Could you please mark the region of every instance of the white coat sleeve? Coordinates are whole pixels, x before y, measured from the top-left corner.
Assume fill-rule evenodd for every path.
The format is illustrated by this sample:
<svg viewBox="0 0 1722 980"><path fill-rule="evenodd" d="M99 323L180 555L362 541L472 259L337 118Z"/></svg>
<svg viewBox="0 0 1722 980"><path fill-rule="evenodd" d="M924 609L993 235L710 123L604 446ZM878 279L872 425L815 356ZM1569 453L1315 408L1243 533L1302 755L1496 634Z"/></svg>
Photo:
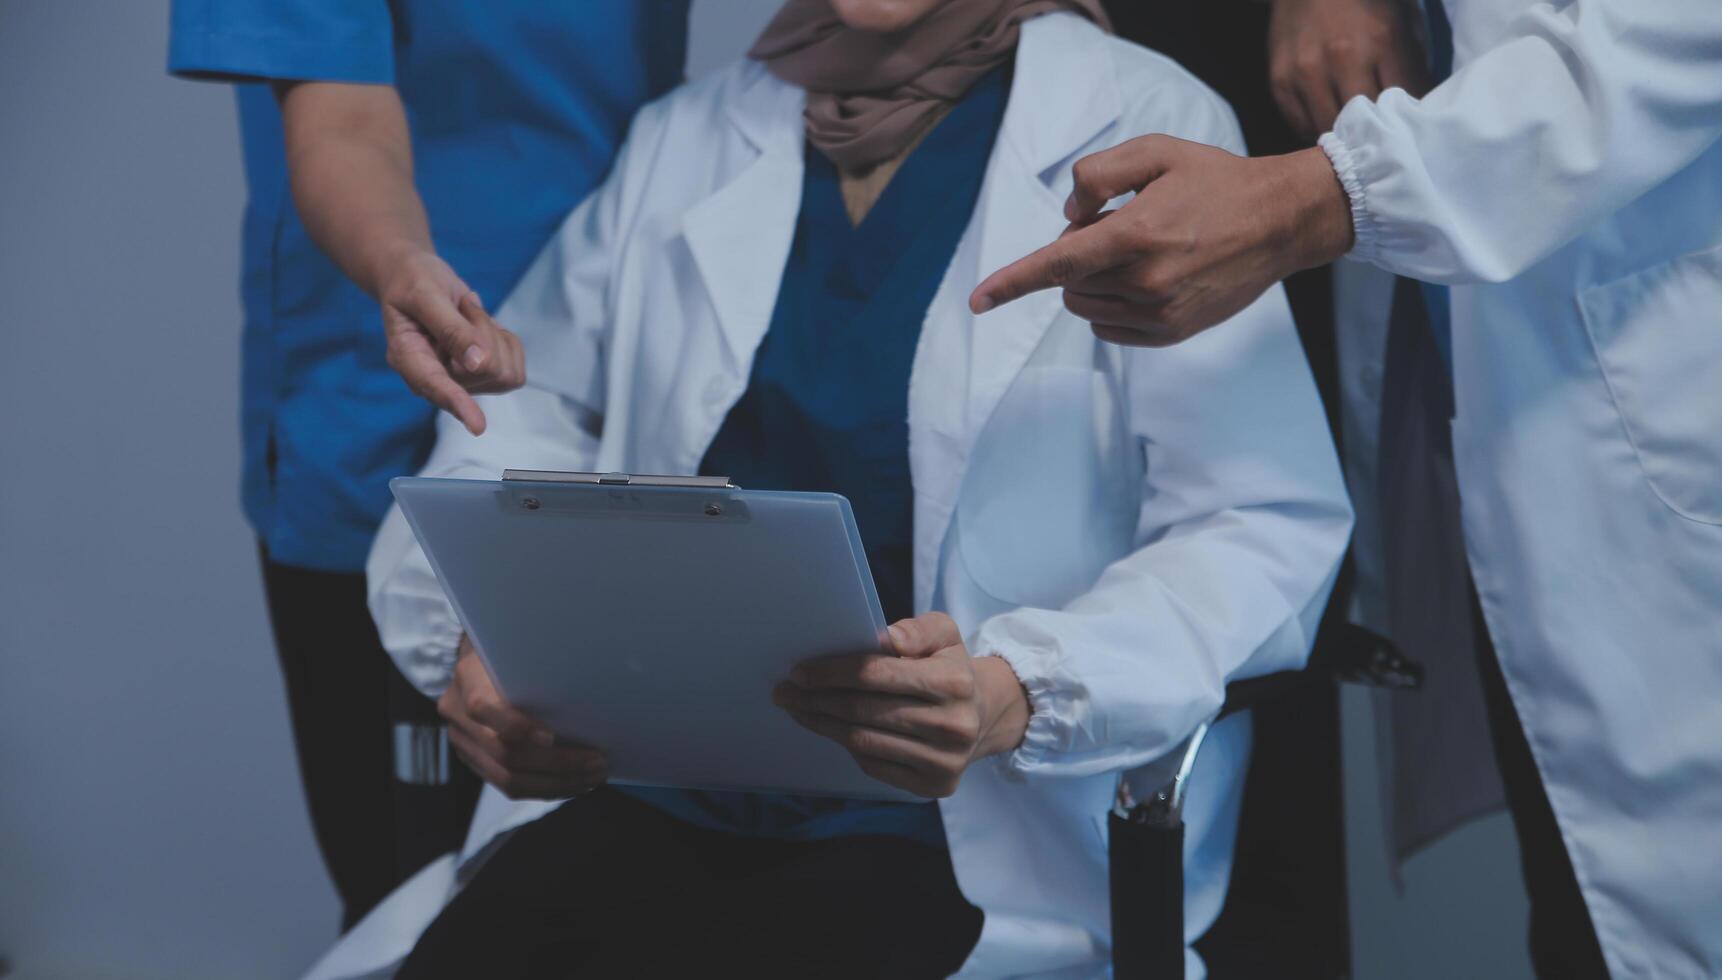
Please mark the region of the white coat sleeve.
<svg viewBox="0 0 1722 980"><path fill-rule="evenodd" d="M1352 516L1322 411L1282 293L1278 286L1227 324L1169 350L1124 353L1132 425L1146 461L1135 551L1107 567L1091 590L1060 609L1021 608L985 621L970 642L971 653L1001 656L1012 665L1030 700L1031 715L1024 741L1005 763L1024 774L1081 775L1134 768L1167 754L1220 709L1229 680L1303 666L1348 538Z"/></svg>
<svg viewBox="0 0 1722 980"><path fill-rule="evenodd" d="M497 321L521 335L527 358L529 384L513 393L477 399L487 415L487 432L476 438L446 414L439 417L437 440L420 476L498 479L504 469L593 470L602 426L606 336L613 312L610 301L611 270L627 210L630 147L655 129L648 118L656 111L649 105L636 119L634 132L605 183L571 213L496 314ZM438 697L451 678L461 627L428 562L397 505L389 509L367 562L369 606L383 645L409 680L428 696Z"/></svg>
<svg viewBox="0 0 1722 980"><path fill-rule="evenodd" d="M1722 136L1722 4L1712 0L1574 0L1560 5L1537 3L1511 21L1503 37L1419 101L1394 88L1373 102L1359 96L1348 103L1321 142L1350 200L1356 234L1353 257L1414 278L1453 284L1511 279L1690 163ZM1465 14L1463 3L1451 3L1458 16Z"/></svg>
<svg viewBox="0 0 1722 980"><path fill-rule="evenodd" d="M1134 552L1108 566L1091 589L1060 609L1020 608L984 621L969 641L972 654L1002 656L1014 669L1030 700L1031 714L1023 743L1003 763L1021 775L1077 776L1134 768L1166 755L1221 708L1229 680L1303 667L1348 539L1353 518L1325 417L1282 289L1277 286L1219 328L1168 349L1109 348L1123 377L1132 437L1144 457ZM1230 113L1216 98L1199 120L1176 134L1242 151L1242 138Z"/></svg>
<svg viewBox="0 0 1722 980"><path fill-rule="evenodd" d="M567 399L541 389L527 387L508 394L478 398L489 421L485 435L476 438L449 415L439 416L437 443L420 476L496 480L506 468L589 471L596 454L597 433L588 427L593 416ZM438 697L450 681L462 629L426 557L397 505L391 507L372 545L366 568L369 606L383 646L410 682L429 697Z"/></svg>

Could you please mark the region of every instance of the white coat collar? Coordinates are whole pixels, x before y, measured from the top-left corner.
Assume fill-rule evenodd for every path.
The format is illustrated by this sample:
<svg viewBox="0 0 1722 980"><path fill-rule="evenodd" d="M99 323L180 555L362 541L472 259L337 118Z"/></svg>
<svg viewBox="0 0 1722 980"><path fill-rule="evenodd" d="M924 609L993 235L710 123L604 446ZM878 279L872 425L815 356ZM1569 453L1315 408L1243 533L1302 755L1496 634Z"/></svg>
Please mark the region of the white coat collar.
<svg viewBox="0 0 1722 980"><path fill-rule="evenodd" d="M770 321L799 206L802 174L804 92L749 62L723 83L732 89L723 99L728 120L759 156L728 183L686 213L682 228L739 367L746 367ZM1048 241L1062 230L1061 205L1046 189L1046 179L1057 174L1054 169L1118 118L1121 102L1103 32L1075 14L1052 14L1024 24L1011 95L988 173L995 192L982 204L990 215L1009 210L977 226L983 230L982 264L1000 265ZM989 334L1017 333L1026 321L1049 323L1057 305L1043 297L989 314ZM994 173L1006 163L1009 176Z"/></svg>
<svg viewBox="0 0 1722 980"><path fill-rule="evenodd" d="M1049 169L1067 160L1120 118L1123 104L1115 75L1109 37L1093 23L1076 14L1058 13L1039 17L1024 24L1016 58L1012 92L1000 133L1000 142L1015 146L1039 177L1050 178L1057 173Z"/></svg>
<svg viewBox="0 0 1722 980"><path fill-rule="evenodd" d="M1076 155L1118 119L1122 108L1106 35L1090 22L1074 14L1054 14L1026 22L1018 50L1011 95L970 231L980 233L975 268L951 269L953 278L960 272L970 289L986 274L1051 242L1064 230L1063 200L1049 188ZM948 431L966 436L961 443L966 452L1063 307L1059 293L1048 289L979 317L964 317L964 325L973 331L966 416Z"/></svg>
<svg viewBox="0 0 1722 980"><path fill-rule="evenodd" d="M1054 13L1025 23L1014 66L1013 87L1000 133L1000 142L1012 143L1038 173L1064 161L1120 117L1122 104L1105 33L1080 15ZM761 153L783 152L799 156L804 145L802 115L805 102L803 91L770 75L759 62L746 62L729 82L734 89L724 101L729 122Z"/></svg>
<svg viewBox="0 0 1722 980"><path fill-rule="evenodd" d="M768 75L759 64L750 62L722 83L731 89L723 98L729 120L757 155L734 178L686 212L681 228L714 308L733 360L730 368L746 377L754 352L768 328L798 216L803 171L801 118L805 93Z"/></svg>

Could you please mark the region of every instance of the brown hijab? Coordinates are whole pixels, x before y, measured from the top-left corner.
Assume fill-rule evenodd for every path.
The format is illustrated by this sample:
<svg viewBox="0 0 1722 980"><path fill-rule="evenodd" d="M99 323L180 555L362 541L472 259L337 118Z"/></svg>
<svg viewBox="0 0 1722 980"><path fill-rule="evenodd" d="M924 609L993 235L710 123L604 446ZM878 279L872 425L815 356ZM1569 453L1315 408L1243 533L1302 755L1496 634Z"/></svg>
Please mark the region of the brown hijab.
<svg viewBox="0 0 1722 980"><path fill-rule="evenodd" d="M1057 9L1078 12L1110 30L1099 0L944 0L922 20L894 34L858 31L845 26L828 0L787 0L748 53L778 78L807 90L805 121L808 140L842 170L859 173L904 151L981 77L1012 55L1022 21Z"/></svg>

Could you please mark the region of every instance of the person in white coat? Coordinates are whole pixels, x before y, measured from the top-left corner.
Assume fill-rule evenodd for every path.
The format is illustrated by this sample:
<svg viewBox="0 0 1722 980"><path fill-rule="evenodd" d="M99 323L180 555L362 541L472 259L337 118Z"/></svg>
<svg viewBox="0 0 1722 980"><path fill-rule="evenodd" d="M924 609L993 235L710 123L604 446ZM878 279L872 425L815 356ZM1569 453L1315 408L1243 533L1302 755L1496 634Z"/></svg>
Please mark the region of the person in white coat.
<svg viewBox="0 0 1722 980"><path fill-rule="evenodd" d="M1451 377L1450 443L1468 562L1488 634L1609 972L1616 977L1722 977L1722 589L1722 7L1708 0L1447 0L1455 52L1453 75L1419 100L1398 89L1348 102L1315 150L1250 160L1222 150L1151 137L1080 161L1067 215L1084 227L989 276L970 301L985 310L1051 285L1106 338L1157 346L1197 337L1286 273L1344 255L1451 289L1449 350L1441 351L1446 316L1434 316L1435 378ZM1112 216L1093 221L1103 202L1136 191Z"/></svg>
<svg viewBox="0 0 1722 980"><path fill-rule="evenodd" d="M484 401L490 429L481 439L444 423L425 474L493 478L505 467L691 473L734 445L738 416L767 416L762 390L806 408L780 358L811 327L781 309L810 288L865 303L908 301L888 286L847 296L842 275L806 276L835 199L812 196L836 166L847 216L880 217L925 152L960 154L942 130L976 122L970 107L996 84L999 116L973 178L943 183L927 201L967 198L943 254L918 252L922 231L882 237L871 267L924 259L925 294L863 341L902 346L902 377L893 382L865 353L800 362L830 383L897 389L895 453L903 462L902 577L868 545L877 580L900 580L908 640L852 661L858 708L826 696L816 669L778 697L882 779L937 796L932 843L854 845L880 864L808 867L821 841L777 838L761 826L713 828L684 804L607 787L561 802L602 777L602 761L574 747L534 744L534 724L501 702L472 657L457 657L460 625L398 511L389 516L370 556L372 606L384 644L419 687L441 696L463 752L491 782L463 853L411 881L324 959L315 977L388 970L416 942L406 976L475 967L469 947L497 948L494 926L541 955L563 937L563 962L650 965L702 952L727 965L781 967L771 956L795 943L771 917L825 908L817 955L841 956L860 973L882 956L933 943L901 903L915 901L960 933L960 906L980 913L948 967L966 976L1102 975L1109 957L1105 821L1122 773L1167 757L1220 708L1228 680L1302 666L1350 529L1350 514L1325 421L1282 294L1275 288L1237 312L1230 329L1168 352L1105 346L1054 301L1031 301L979 322L965 304L981 272L1057 230L1072 159L1146 132L1242 147L1228 107L1168 60L1108 36L1091 4L999 0L833 4L795 2L776 21L843 44L787 64L808 42L770 28L751 59L682 89L640 113L606 185L574 212L498 314L528 348L528 387ZM1250 732L1243 715L1215 726L1191 782L1186 851L1187 939L1201 935L1222 906ZM920 125L888 139L817 89L781 77L843 69L844 34L908 10L889 41L898 52L924 50L903 38L972 18L975 37L943 38L885 116L922 112ZM694 837L699 862L757 844L774 865L806 872L786 900L689 869L664 879L646 847ZM975 723L940 745L889 718L894 677L940 686L933 708L970 701ZM635 917L589 903L611 886L646 891ZM720 946L699 923L716 917L750 942ZM846 162L871 157L890 181L851 180ZM665 892L707 896L667 914ZM766 461L820 451L784 443ZM869 900L834 906L850 887ZM813 321L831 332L864 321Z"/></svg>

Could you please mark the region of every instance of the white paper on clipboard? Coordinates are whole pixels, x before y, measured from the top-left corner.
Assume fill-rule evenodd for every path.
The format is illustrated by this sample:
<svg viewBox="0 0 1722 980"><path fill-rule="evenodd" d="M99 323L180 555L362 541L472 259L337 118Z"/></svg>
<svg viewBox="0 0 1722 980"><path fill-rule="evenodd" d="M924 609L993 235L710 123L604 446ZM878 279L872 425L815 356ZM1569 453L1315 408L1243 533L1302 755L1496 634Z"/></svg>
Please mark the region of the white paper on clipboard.
<svg viewBox="0 0 1722 980"><path fill-rule="evenodd" d="M641 484L645 477L510 472L507 481L396 478L390 486L466 630L504 697L563 736L606 751L612 782L893 800L917 799L865 775L842 747L799 726L770 701L770 691L804 658L877 649L886 626L849 503L836 494L741 490L730 486Z"/></svg>

